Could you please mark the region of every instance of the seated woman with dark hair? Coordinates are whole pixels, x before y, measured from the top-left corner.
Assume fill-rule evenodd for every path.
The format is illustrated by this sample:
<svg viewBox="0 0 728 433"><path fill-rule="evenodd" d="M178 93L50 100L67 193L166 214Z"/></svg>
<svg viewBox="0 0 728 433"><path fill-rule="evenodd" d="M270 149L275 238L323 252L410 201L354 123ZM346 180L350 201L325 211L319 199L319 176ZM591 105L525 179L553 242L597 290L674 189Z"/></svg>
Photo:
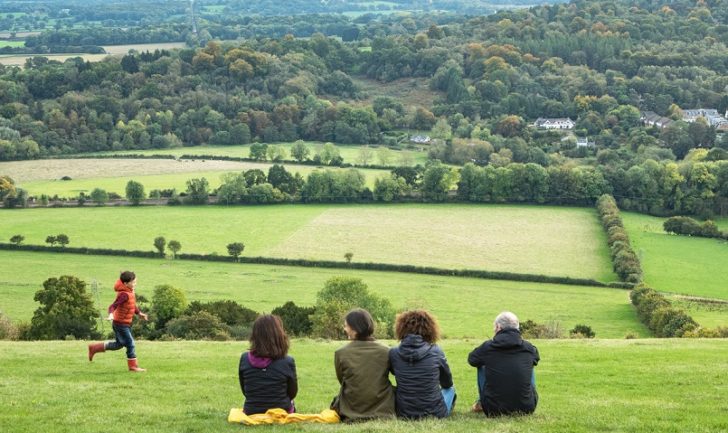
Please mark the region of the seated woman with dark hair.
<svg viewBox="0 0 728 433"><path fill-rule="evenodd" d="M281 408L291 413L295 412L293 400L297 394L297 379L295 362L293 358L287 355L289 347L289 340L285 332L279 317L274 315L262 315L256 319L253 325L250 340L250 350L242 354L239 365L239 380L241 389L245 397L244 412L248 415L260 413L265 413L268 409Z"/></svg>
<svg viewBox="0 0 728 433"><path fill-rule="evenodd" d="M414 310L399 314L396 319L395 332L400 345L391 349L389 355L391 367L396 379L396 410L399 417L415 419L431 416L442 418L449 416L452 411L456 397L451 373L444 353L435 343L439 338L439 327L437 321L429 312L422 310Z"/></svg>
<svg viewBox="0 0 728 433"><path fill-rule="evenodd" d="M345 316L344 329L351 342L335 352L335 368L337 377L341 385L339 393L332 403L331 408L337 412L343 420L350 421L385 417L390 418L395 416L394 399L394 393L389 378L389 368L388 348L376 342L373 337L374 331L374 322L369 312L362 309L356 309L351 311Z"/></svg>

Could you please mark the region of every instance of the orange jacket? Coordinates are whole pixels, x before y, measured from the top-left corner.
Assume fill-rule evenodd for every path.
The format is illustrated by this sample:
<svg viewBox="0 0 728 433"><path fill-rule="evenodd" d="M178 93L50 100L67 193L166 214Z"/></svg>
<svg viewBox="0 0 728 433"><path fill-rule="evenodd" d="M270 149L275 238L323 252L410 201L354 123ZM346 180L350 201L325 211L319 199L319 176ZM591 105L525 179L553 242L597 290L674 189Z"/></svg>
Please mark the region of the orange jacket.
<svg viewBox="0 0 728 433"><path fill-rule="evenodd" d="M126 294L127 300L116 307L113 311L113 322L124 325L131 325L133 318L137 311L135 296L133 290L125 285L121 280L117 280L114 289L117 293L117 301L122 294Z"/></svg>

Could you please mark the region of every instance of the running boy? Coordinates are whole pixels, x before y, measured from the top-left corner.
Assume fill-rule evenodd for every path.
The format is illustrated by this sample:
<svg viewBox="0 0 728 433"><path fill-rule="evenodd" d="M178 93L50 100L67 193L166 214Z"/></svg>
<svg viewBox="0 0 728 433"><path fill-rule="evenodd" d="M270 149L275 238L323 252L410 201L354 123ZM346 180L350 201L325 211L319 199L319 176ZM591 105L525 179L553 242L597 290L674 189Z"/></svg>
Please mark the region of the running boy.
<svg viewBox="0 0 728 433"><path fill-rule="evenodd" d="M110 305L108 310L109 314L108 320L112 320L112 326L115 336L115 341L111 341L104 343L93 343L88 346L88 351L89 361L92 361L95 354L109 350L118 350L126 346L128 370L134 372L142 372L146 370L138 366L135 351L135 346L133 337L131 333L131 326L134 314L138 314L145 321L149 318L146 314L140 311L136 304L135 294L134 289L136 285L136 277L134 273L130 271L126 271L121 273L119 280L115 284L114 289L117 293L115 301Z"/></svg>

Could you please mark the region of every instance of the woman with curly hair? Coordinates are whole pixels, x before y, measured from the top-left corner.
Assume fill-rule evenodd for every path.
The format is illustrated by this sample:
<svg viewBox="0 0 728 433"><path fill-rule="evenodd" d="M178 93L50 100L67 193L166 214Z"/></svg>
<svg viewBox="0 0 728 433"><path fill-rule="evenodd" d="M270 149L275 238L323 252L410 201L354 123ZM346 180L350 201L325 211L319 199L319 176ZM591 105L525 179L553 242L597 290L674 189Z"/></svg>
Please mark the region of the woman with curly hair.
<svg viewBox="0 0 728 433"><path fill-rule="evenodd" d="M390 349L389 355L391 367L397 383L395 392L397 415L402 418L415 419L431 416L442 418L449 416L452 411L456 399L456 395L450 370L443 351L435 344L440 335L439 327L435 317L425 310L413 310L401 313L396 317L395 334L401 345Z"/></svg>

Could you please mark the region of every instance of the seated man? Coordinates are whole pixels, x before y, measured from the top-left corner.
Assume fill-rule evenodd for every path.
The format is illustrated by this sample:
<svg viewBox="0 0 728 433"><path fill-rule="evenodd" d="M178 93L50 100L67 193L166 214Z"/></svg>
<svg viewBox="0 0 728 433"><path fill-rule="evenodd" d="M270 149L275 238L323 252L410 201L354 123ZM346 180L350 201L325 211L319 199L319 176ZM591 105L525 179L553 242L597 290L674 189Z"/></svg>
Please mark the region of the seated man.
<svg viewBox="0 0 728 433"><path fill-rule="evenodd" d="M534 367L540 360L538 350L531 344L521 338L518 319L512 312L503 312L495 318L495 336L471 352L468 357L468 363L478 369L479 402L474 405L473 410L478 411L482 410L487 416L493 416L522 413L534 413L538 401L538 397L535 387Z"/></svg>

